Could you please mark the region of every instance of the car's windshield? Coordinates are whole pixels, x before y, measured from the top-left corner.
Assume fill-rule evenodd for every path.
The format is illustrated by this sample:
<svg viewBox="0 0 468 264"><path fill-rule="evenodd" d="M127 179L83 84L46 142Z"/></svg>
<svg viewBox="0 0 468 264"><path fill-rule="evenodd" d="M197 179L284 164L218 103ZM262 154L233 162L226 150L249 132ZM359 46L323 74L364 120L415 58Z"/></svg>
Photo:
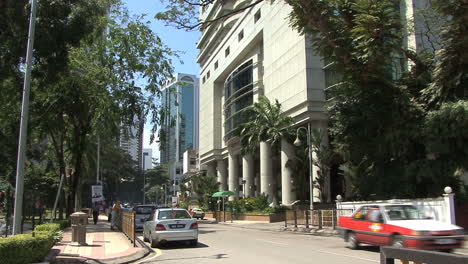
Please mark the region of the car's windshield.
<svg viewBox="0 0 468 264"><path fill-rule="evenodd" d="M153 209L154 209L154 208L150 206L147 206L143 207L136 207L135 209L135 213L138 214L151 214Z"/></svg>
<svg viewBox="0 0 468 264"><path fill-rule="evenodd" d="M387 205L389 206L385 206L385 211L388 216L391 220L414 220L427 219L423 211L414 206L410 205Z"/></svg>
<svg viewBox="0 0 468 264"><path fill-rule="evenodd" d="M160 211L158 215L158 219L162 220L167 219L189 219L192 217L184 210L166 210L164 211Z"/></svg>

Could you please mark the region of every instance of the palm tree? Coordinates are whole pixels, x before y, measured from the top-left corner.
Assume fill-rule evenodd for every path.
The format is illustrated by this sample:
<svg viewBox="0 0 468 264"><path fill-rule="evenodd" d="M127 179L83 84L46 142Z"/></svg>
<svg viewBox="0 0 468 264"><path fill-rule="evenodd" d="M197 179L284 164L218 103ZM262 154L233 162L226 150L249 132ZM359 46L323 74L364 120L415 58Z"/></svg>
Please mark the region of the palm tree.
<svg viewBox="0 0 468 264"><path fill-rule="evenodd" d="M286 139L287 141L291 141L293 119L282 112L280 103L276 99L274 104L271 103L267 97L260 97L258 102L246 108L244 117L247 122L241 125L241 130L240 137L242 154L254 153L259 145L262 143L269 149L271 145L271 154L278 154L282 139ZM269 179L271 176L272 186L268 185L268 190L263 190L261 185L261 191L272 196L267 199L275 205L277 200L275 195L277 192L273 190L277 187L276 186L273 175L268 175Z"/></svg>
<svg viewBox="0 0 468 264"><path fill-rule="evenodd" d="M254 153L261 142L267 142L271 144L274 150L278 150L282 138L290 138L293 133L291 129L294 122L292 118L284 114L281 109L281 105L276 99L273 105L267 97L261 96L257 102L245 109L244 115L248 121L241 125L241 147L243 153Z"/></svg>

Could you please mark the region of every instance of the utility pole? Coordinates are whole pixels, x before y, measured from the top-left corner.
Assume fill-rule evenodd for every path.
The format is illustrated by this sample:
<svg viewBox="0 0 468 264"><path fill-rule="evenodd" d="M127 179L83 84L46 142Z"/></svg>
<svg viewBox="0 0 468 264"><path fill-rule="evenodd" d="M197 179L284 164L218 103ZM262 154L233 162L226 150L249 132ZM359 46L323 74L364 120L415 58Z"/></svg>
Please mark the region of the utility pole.
<svg viewBox="0 0 468 264"><path fill-rule="evenodd" d="M31 75L32 59L34 39L36 14L37 4L37 0L31 0L31 11L29 27L28 41L27 45L26 66L23 91L22 109L21 116L20 131L18 149L16 180L15 200L14 209L14 218L13 235L20 233L20 229L22 216L24 186L25 154L27 134L27 130L29 106L30 83Z"/></svg>
<svg viewBox="0 0 468 264"><path fill-rule="evenodd" d="M96 184L99 185L103 183L100 183L100 174L99 176L100 168L100 137L98 134L97 143L97 163L96 180Z"/></svg>

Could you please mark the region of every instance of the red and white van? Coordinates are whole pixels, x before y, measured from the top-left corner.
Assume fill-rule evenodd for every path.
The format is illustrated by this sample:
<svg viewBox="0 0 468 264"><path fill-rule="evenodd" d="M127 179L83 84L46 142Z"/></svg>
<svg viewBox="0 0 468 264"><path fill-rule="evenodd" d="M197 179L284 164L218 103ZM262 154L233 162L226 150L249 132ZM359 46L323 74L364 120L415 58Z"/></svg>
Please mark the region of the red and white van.
<svg viewBox="0 0 468 264"><path fill-rule="evenodd" d="M465 230L461 227L433 220L425 216L423 212L415 206L407 204L382 204L374 205L370 204L361 206L350 216L341 216L338 221L338 225L341 234L346 242L348 247L355 250L362 243L381 246L388 245L418 249L433 249L445 251L449 251L463 246Z"/></svg>

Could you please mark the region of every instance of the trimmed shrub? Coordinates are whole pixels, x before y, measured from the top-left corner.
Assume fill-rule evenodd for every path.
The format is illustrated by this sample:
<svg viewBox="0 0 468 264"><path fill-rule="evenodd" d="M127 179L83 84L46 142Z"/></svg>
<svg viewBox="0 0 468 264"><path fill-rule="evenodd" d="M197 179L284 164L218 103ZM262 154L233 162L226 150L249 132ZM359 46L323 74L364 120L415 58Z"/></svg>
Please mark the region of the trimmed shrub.
<svg viewBox="0 0 468 264"><path fill-rule="evenodd" d="M57 242L61 240L62 238L62 236L61 225L57 223L48 223L46 224L42 224L35 227L34 232L37 234L44 234L53 237L54 241Z"/></svg>
<svg viewBox="0 0 468 264"><path fill-rule="evenodd" d="M60 229L62 229L62 230L66 228L71 226L71 224L70 219L65 219L67 220L55 220L52 222L60 225Z"/></svg>
<svg viewBox="0 0 468 264"><path fill-rule="evenodd" d="M56 223L47 223L45 224L37 225L34 229L35 232L46 232L55 233L60 231L61 229L61 228L60 224Z"/></svg>
<svg viewBox="0 0 468 264"><path fill-rule="evenodd" d="M54 240L52 235L47 232L40 232L35 235L35 237L32 237L32 234L21 234L5 238L0 238L0 258L2 263L17 264L31 263L40 262L45 258L54 244Z"/></svg>

